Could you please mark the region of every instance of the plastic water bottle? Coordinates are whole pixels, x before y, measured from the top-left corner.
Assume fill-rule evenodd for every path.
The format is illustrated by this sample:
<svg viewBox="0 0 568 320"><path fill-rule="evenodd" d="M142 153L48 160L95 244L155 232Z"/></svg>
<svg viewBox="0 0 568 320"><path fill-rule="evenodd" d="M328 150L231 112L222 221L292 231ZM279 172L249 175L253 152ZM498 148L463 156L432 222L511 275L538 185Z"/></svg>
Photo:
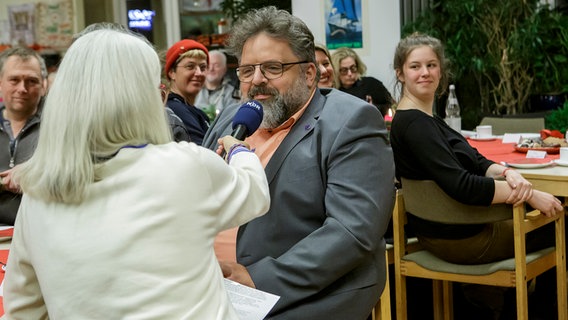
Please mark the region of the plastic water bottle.
<svg viewBox="0 0 568 320"><path fill-rule="evenodd" d="M445 122L452 128L458 132L461 132L461 122L460 109L459 105L455 91L455 87L452 83L449 87L449 96L447 101L445 110L446 114Z"/></svg>

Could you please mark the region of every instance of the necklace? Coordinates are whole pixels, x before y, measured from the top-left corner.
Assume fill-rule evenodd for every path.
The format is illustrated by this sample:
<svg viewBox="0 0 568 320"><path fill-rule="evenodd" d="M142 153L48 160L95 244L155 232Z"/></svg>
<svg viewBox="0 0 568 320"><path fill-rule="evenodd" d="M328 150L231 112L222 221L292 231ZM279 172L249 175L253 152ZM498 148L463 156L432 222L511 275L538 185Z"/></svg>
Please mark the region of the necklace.
<svg viewBox="0 0 568 320"><path fill-rule="evenodd" d="M120 149L129 148L133 148L140 149L145 147L149 144L147 143L143 144L137 145L127 145L120 147Z"/></svg>
<svg viewBox="0 0 568 320"><path fill-rule="evenodd" d="M120 147L118 151L111 155L106 157L94 157L95 162L103 162L111 159L112 158L117 155L120 150L128 148L139 149L146 147L149 144L147 143L143 144L137 145L127 145Z"/></svg>

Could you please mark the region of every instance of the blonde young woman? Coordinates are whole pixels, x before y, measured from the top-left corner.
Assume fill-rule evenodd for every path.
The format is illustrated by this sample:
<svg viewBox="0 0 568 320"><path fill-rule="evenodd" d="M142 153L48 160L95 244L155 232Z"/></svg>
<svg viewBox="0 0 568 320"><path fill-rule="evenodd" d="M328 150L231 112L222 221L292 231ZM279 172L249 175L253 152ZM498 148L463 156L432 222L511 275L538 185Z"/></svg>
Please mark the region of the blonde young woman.
<svg viewBox="0 0 568 320"><path fill-rule="evenodd" d="M269 205L269 191L262 165L257 157L241 142L227 135L218 141L228 152L228 164L214 152L186 142L172 142L160 94L160 61L151 44L139 36L112 30L97 30L79 37L67 51L45 104L37 149L31 159L17 168L14 174L24 193L12 241L4 285L4 307L7 319L137 319L144 318L167 319L238 319L224 288L223 276L213 250L213 239L218 232L244 223L267 212Z"/></svg>
<svg viewBox="0 0 568 320"><path fill-rule="evenodd" d="M396 49L393 63L401 96L392 124L390 135L394 156L397 177L419 180L433 180L451 197L465 204L487 206L497 203L520 203L525 202L549 216L564 214L561 202L552 195L533 189L531 184L516 171L489 160L472 148L463 136L449 127L443 119L433 114L434 99L447 85L447 65L442 44L438 39L423 34L415 33L401 40ZM513 257L514 252L512 219L488 224L462 225L441 224L418 218L410 212L408 216L409 225L416 234L420 243L433 254L447 261L462 264L482 264ZM554 233L552 229L541 228L528 234L526 244L528 252L554 245ZM486 302L490 305L498 305L494 299ZM494 306L499 313L503 306ZM543 286L543 291L555 292Z"/></svg>
<svg viewBox="0 0 568 320"><path fill-rule="evenodd" d="M531 184L516 171L489 160L472 148L463 136L449 127L440 117L433 115L433 106L436 93L446 87L447 79L446 62L442 45L438 39L426 35L415 33L400 41L395 52L394 64L397 80L402 90L402 95L393 120L390 135L395 160L397 177L419 180L433 180L451 197L463 203L471 205L490 205L494 203L517 203L526 202L535 208L550 216L564 212L561 202L552 195L533 189ZM409 222L413 227L421 243L434 254L448 261L465 264L478 264L513 257L513 236L512 221L498 222L485 225L444 225L420 219L410 214ZM534 250L533 244L529 240L526 247L530 250Z"/></svg>

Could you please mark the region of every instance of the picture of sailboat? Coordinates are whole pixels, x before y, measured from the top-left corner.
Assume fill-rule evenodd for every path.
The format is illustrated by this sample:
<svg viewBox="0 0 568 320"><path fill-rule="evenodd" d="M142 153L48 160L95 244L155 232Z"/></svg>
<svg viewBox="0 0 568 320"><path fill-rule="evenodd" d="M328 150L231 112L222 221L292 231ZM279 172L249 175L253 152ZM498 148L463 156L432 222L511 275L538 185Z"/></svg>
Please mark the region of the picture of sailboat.
<svg viewBox="0 0 568 320"><path fill-rule="evenodd" d="M334 0L328 20L328 25L330 29L330 34L332 37L343 36L350 32L356 32L356 25L359 21L357 14L355 10L355 4L353 0Z"/></svg>
<svg viewBox="0 0 568 320"><path fill-rule="evenodd" d="M347 46L353 48L362 48L362 36L361 19L359 18L361 15L361 0L330 0L327 5L328 5L326 16L326 41L327 45L330 50L342 46Z"/></svg>

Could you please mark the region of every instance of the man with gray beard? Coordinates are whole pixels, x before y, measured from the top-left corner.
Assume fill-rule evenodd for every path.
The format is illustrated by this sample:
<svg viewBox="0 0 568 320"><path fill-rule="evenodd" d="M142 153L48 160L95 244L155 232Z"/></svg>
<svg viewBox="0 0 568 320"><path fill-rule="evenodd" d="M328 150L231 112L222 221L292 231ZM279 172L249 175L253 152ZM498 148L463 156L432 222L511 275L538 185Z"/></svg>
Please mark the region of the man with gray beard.
<svg viewBox="0 0 568 320"><path fill-rule="evenodd" d="M385 284L385 243L383 237L389 222L394 203L394 167L392 151L388 143L387 131L380 112L373 106L357 98L334 89L317 89L319 74L315 58L314 38L307 26L299 19L282 10L267 7L249 12L233 26L227 45L239 61L238 74L244 101L255 99L264 106L264 117L259 129L246 140L264 165L271 192L271 206L269 212L239 228L236 249L237 262L220 261L224 277L277 295L281 298L268 315L267 319L367 319ZM206 134L203 146L216 150L218 138L232 132L232 120L238 108L238 104L223 110Z"/></svg>

